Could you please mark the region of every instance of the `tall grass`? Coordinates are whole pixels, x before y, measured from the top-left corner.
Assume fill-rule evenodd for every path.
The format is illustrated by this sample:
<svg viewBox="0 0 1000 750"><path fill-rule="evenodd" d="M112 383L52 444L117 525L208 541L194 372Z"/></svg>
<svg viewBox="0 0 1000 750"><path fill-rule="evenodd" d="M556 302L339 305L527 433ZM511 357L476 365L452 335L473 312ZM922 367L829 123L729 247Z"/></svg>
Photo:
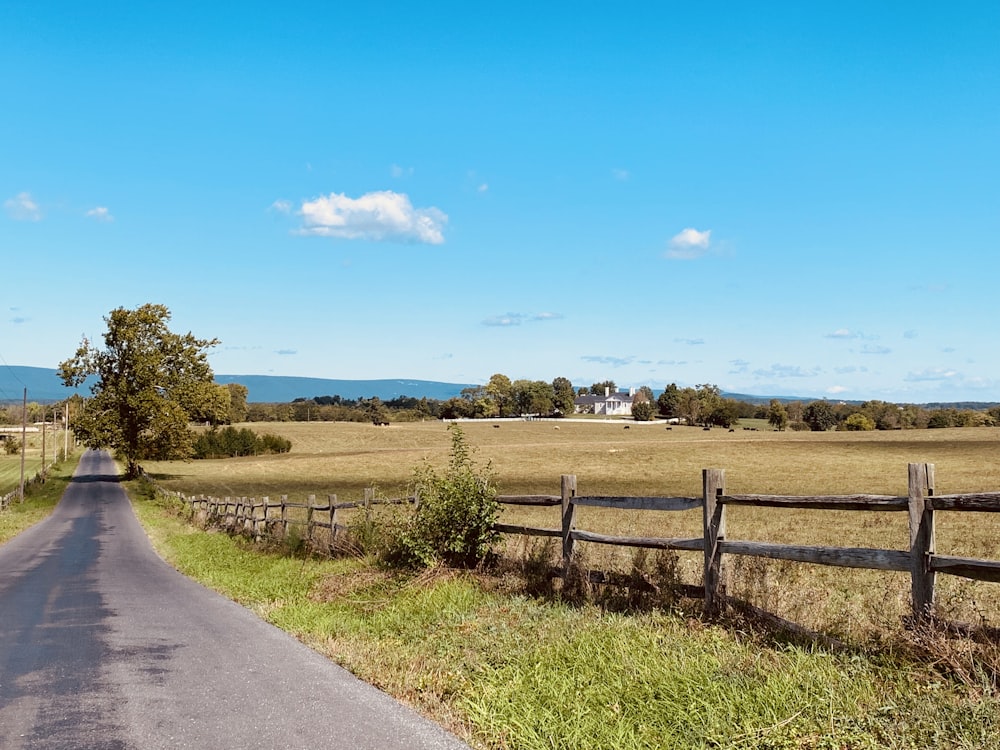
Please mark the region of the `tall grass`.
<svg viewBox="0 0 1000 750"><path fill-rule="evenodd" d="M70 481L80 458L80 452L51 467L44 484L34 483L26 487L24 503L15 501L8 509L0 512L0 543L4 542L48 516L55 507Z"/></svg>
<svg viewBox="0 0 1000 750"><path fill-rule="evenodd" d="M889 649L832 651L783 643L749 629L708 625L673 611L625 615L498 592L488 577L438 570L414 577L388 573L362 560L304 560L254 552L246 543L221 534L197 532L151 502L138 501L136 509L162 553L180 569L219 589L375 684L441 722L477 747L503 749L581 748L627 750L668 748L1000 748L1000 705L989 677L973 674L957 680L928 663ZM219 644L219 648L252 648L252 644Z"/></svg>
<svg viewBox="0 0 1000 750"><path fill-rule="evenodd" d="M702 468L725 468L729 493L828 494L869 493L906 496L908 462L936 463L938 494L1000 489L1000 463L995 460L1000 427L861 433L843 432L811 433L713 430L634 424L625 432L621 422L594 420L586 422L464 422L463 431L479 457L492 463L500 494L536 493L559 494L559 474L577 474L579 494L700 496ZM446 425L435 421L380 428L360 423L269 423L268 429L293 441L291 454L221 461L151 463L146 466L167 488L194 494L304 497L308 494L337 494L340 500L361 499L365 487L376 485L384 496L404 495L414 467L424 459L445 465L450 442ZM864 642L898 626L908 610L909 581L906 575L727 557L730 592L805 626ZM733 507L729 509L728 538L795 544L907 549L909 537L906 513L812 511ZM615 535L696 537L702 534L700 511L677 513L633 512L581 507L577 527ZM1000 522L996 514L938 513L937 546L941 553L996 559ZM946 616L975 624L996 624L1000 614L1000 586L939 575L939 603ZM631 550L580 544L593 567L627 571L631 563ZM559 528L559 515L556 509L506 508L501 522ZM680 570L686 583L700 583L701 553L681 553ZM510 536L505 543L513 554L523 546L523 540Z"/></svg>

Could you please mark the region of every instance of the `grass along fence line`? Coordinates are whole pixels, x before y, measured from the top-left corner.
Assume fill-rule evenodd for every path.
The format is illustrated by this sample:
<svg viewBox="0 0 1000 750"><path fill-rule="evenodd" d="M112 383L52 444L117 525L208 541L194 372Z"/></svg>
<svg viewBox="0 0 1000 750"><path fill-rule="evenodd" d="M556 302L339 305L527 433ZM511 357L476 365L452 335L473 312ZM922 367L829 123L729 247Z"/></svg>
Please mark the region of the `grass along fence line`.
<svg viewBox="0 0 1000 750"><path fill-rule="evenodd" d="M936 576L943 573L981 581L1000 582L1000 561L937 553L935 511L1000 512L1000 492L979 492L934 496L935 465L914 463L908 465L908 496L869 494L827 495L726 494L724 471L715 468L702 470L702 497L678 497L577 495L577 476L562 475L560 495L498 495L499 503L513 506L560 507L559 528L497 523L496 530L503 534L557 538L561 542L562 558L560 573L565 576L574 560L574 552L577 542L612 546L695 552L703 552L702 574L705 612L716 614L726 599L726 572L722 557L732 555L850 568L903 572L910 576L911 616L917 623L934 617ZM907 512L909 523L908 549L893 549L787 544L727 539L727 509L727 505L783 509L882 512ZM416 498L378 499L373 488L367 488L362 502L337 502L337 495L327 495L327 503L318 503L312 494L305 503L289 501L284 495L276 503L267 498L192 496L170 492L209 522L256 539L288 537L291 526L305 529L301 538L315 548L333 553L351 530L339 514L343 511L360 510L367 514L374 505L413 503ZM701 511L703 532L700 537L676 538L613 535L577 528L577 508L591 507L625 511ZM594 580L610 581L614 578L598 570Z"/></svg>

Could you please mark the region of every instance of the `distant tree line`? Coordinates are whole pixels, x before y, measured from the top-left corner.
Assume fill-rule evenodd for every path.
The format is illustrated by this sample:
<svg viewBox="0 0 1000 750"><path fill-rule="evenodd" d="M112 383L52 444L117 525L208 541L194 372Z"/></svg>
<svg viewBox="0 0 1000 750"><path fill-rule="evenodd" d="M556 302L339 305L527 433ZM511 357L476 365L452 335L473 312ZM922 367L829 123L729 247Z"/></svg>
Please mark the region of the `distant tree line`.
<svg viewBox="0 0 1000 750"><path fill-rule="evenodd" d="M983 410L961 405L918 406L873 400L860 403L833 402L825 400L803 401L771 399L769 403L740 400L723 396L719 387L710 383L683 388L671 382L657 395L647 385L636 389L631 411L634 420L673 419L688 425L731 427L742 419L766 420L775 430L883 430L1000 425L1000 405ZM514 380L497 372L486 384L463 389L459 396L444 400L403 396L383 401L377 397L352 399L331 395L296 399L289 403L246 403L246 421L343 421L383 423L419 421L427 419L482 419L535 416L554 417L573 415L575 397L619 392L613 379L575 387L569 379L560 376L550 382L539 380Z"/></svg>

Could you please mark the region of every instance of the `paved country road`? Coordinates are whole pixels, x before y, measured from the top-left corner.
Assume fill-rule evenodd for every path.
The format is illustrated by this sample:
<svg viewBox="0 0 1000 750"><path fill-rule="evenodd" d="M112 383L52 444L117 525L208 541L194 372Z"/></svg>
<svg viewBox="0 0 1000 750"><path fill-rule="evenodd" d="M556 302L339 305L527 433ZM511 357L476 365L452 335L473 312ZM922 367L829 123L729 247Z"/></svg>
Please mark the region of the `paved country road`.
<svg viewBox="0 0 1000 750"><path fill-rule="evenodd" d="M0 746L3 750L192 748L218 750L321 748L368 749L466 748L459 740L239 606L178 574L155 554L131 509L108 454L89 451L84 456L70 485L51 517L0 547Z"/></svg>

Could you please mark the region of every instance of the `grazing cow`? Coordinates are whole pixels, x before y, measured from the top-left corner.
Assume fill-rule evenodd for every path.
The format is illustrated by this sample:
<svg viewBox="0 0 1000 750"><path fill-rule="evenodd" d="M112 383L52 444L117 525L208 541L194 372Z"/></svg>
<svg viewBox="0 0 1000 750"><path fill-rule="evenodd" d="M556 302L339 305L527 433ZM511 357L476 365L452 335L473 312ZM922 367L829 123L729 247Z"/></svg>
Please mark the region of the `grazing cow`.
<svg viewBox="0 0 1000 750"><path fill-rule="evenodd" d="M730 433L734 433L735 431L735 429L731 428L728 430Z"/></svg>
<svg viewBox="0 0 1000 750"><path fill-rule="evenodd" d="M630 429L630 426L629 425L625 425L624 428L626 430Z"/></svg>
<svg viewBox="0 0 1000 750"><path fill-rule="evenodd" d="M494 423L493 428L498 429L500 428L500 426L499 424L495 424Z"/></svg>
<svg viewBox="0 0 1000 750"><path fill-rule="evenodd" d="M666 429L664 430L671 431L672 429L672 427L668 426L664 428Z"/></svg>

